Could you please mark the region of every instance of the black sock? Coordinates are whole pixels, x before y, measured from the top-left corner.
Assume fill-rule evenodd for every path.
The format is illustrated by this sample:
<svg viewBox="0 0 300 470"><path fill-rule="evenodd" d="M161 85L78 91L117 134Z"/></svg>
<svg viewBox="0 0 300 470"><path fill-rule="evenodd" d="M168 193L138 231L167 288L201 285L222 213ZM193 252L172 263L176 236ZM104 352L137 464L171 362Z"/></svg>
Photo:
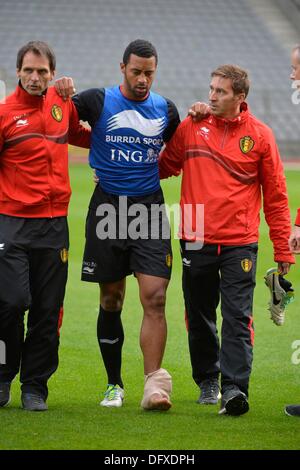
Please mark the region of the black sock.
<svg viewBox="0 0 300 470"><path fill-rule="evenodd" d="M118 384L123 389L123 383L121 377L122 346L124 341L124 333L121 318L121 311L111 312L104 310L100 305L100 307L97 325L97 334L99 346L108 378L108 383L114 385Z"/></svg>

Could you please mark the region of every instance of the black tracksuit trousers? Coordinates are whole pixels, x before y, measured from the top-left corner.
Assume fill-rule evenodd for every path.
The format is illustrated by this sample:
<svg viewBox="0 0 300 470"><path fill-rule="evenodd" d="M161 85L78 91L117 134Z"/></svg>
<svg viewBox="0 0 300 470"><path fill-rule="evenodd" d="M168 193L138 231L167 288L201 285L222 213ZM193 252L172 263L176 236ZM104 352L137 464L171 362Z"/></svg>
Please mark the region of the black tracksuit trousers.
<svg viewBox="0 0 300 470"><path fill-rule="evenodd" d="M257 243L241 246L205 245L200 249L194 250L189 249L192 244L181 241L181 251L183 266L183 288L188 329L188 337L193 379L199 385L201 381L221 375L221 382L222 394L229 385L235 384L247 395L252 364L254 331L252 318L253 298L255 283L257 251ZM220 348L216 321L216 310L221 299L222 327Z"/></svg>
<svg viewBox="0 0 300 470"><path fill-rule="evenodd" d="M20 370L20 379L23 392L38 393L46 400L48 393L47 382L58 366L59 329L62 320L63 306L68 266L67 259L69 243L68 228L66 217L47 218L23 218L0 215L0 339L6 348L6 357L5 364L0 364L0 382L11 382ZM24 339L24 315L28 309L27 328Z"/></svg>

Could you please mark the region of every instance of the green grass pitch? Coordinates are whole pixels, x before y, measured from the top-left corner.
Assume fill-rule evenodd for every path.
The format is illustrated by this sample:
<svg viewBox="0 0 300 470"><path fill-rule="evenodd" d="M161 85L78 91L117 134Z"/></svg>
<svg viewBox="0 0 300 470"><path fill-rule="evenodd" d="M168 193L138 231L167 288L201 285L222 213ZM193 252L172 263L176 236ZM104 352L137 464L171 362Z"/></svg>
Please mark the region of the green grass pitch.
<svg viewBox="0 0 300 470"><path fill-rule="evenodd" d="M122 409L104 409L98 405L106 386L106 377L99 355L96 337L96 322L99 300L98 285L80 282L80 272L84 238L84 227L86 211L93 186L91 172L86 165L75 165L71 167L73 193L69 216L71 245L70 250L69 278L65 303L65 316L61 333L60 366L49 382L49 411L45 413L31 413L20 410L20 391L18 378L14 381L12 389L12 401L9 407L0 410L0 449L66 449L145 450L240 449L300 449L300 420L285 416L283 409L286 403L300 402L300 364L292 364L292 354L300 360L300 353L292 349L293 342L300 339L300 265L294 267L289 276L295 286L296 301L288 307L284 326L278 327L271 322L266 308L269 295L262 279L266 269L273 266L272 247L268 237L268 229L262 220L254 311L255 333L254 361L250 387L250 412L238 418L218 415L219 406L201 406L196 404L198 389L192 381L183 311L183 304L181 292L181 269L178 246L178 239L174 241L174 267L167 300L168 340L163 364L173 376L172 408L168 413L146 412L139 408L143 390L143 376L142 357L139 346L139 333L142 315L136 280L132 277L128 278L126 299L123 312L125 335L123 363L123 377L125 382L126 398ZM299 187L300 171L286 171L293 220L300 202ZM174 178L163 182L166 202L173 203L178 201L180 180Z"/></svg>

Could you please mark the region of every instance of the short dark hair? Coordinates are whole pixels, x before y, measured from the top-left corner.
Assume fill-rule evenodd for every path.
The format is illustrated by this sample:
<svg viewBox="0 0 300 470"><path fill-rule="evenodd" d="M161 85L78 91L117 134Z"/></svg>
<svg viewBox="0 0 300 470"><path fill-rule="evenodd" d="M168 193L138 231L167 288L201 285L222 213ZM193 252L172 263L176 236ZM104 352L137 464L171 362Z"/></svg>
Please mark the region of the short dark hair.
<svg viewBox="0 0 300 470"><path fill-rule="evenodd" d="M156 66L158 62L158 57L156 49L149 41L144 40L140 39L137 39L133 41L126 47L123 57L123 62L126 66L129 61L131 53L132 54L139 56L137 57L149 58L155 56Z"/></svg>
<svg viewBox="0 0 300 470"><path fill-rule="evenodd" d="M250 83L247 71L236 65L227 64L220 66L211 73L211 77L215 76L219 76L224 78L228 78L232 80L232 87L234 94L244 93L246 98L250 87Z"/></svg>
<svg viewBox="0 0 300 470"><path fill-rule="evenodd" d="M56 58L54 53L51 47L46 43L42 41L31 41L26 44L19 49L17 56L16 66L19 71L22 68L23 60L26 53L31 52L35 54L40 56L44 56L48 59L49 63L49 67L52 73L55 69L56 65Z"/></svg>

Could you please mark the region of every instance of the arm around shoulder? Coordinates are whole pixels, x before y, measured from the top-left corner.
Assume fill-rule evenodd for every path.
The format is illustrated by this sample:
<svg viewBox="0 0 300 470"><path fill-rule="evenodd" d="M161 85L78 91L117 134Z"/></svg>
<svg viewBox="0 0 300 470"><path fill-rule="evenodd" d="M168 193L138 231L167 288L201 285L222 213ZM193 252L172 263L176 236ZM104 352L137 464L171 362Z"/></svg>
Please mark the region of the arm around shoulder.
<svg viewBox="0 0 300 470"><path fill-rule="evenodd" d="M183 166L185 155L185 140L187 120L191 118L186 118L177 128L171 139L166 143L165 147L161 153L159 159L159 167L160 179L167 178L171 176L178 176L181 172Z"/></svg>
<svg viewBox="0 0 300 470"><path fill-rule="evenodd" d="M91 138L91 130L85 127L80 123L78 114L74 103L70 100L70 108L69 131L69 144L84 148L90 148Z"/></svg>

